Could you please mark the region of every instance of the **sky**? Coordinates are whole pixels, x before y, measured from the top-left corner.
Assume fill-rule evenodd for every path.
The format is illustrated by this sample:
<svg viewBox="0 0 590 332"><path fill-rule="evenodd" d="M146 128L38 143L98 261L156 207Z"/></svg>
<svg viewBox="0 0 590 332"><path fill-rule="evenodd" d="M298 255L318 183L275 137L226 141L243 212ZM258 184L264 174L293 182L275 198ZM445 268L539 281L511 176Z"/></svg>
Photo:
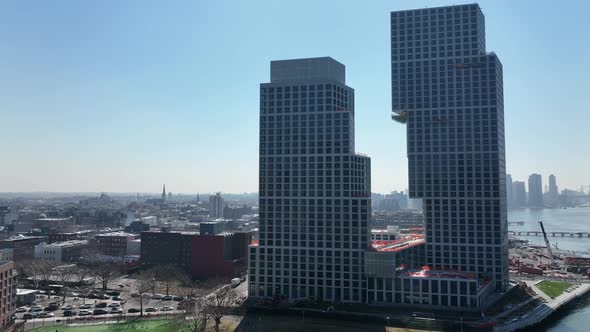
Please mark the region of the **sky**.
<svg viewBox="0 0 590 332"><path fill-rule="evenodd" d="M356 150L372 157L372 188L375 193L407 189L407 165L404 127L391 121L389 11L468 3L463 1L390 0L352 1L343 0L251 1L116 1L0 1L0 192L48 191L59 192L159 192L163 183L173 193L257 191L259 83L269 82L270 60L323 56L330 56L346 65L347 84L355 89ZM584 0L558 2L546 0L488 0L479 2L486 18L487 51L494 51L503 62L504 80L507 168L515 180L525 180L531 172L543 174L545 184L550 173L556 174L559 188L577 188L590 184L590 110L587 103L590 83L589 2Z"/></svg>

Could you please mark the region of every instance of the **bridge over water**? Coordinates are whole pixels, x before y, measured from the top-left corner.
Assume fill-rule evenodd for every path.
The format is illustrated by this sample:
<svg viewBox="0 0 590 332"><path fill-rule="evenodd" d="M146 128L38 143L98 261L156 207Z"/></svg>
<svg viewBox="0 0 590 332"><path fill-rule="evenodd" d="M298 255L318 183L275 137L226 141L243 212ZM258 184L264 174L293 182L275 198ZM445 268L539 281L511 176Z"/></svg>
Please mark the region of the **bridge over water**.
<svg viewBox="0 0 590 332"><path fill-rule="evenodd" d="M555 237L559 237L586 238L590 239L590 232L573 232L553 231L547 231L547 236ZM519 231L509 230L508 233L509 235L518 236L543 236L542 231L525 231L527 230Z"/></svg>

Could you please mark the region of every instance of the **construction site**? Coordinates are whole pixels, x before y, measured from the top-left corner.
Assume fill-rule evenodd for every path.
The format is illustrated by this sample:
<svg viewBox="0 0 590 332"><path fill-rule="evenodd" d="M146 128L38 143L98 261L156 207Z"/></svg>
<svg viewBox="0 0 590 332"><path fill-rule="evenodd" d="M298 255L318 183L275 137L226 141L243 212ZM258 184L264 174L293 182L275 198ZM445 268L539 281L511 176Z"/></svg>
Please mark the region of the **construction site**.
<svg viewBox="0 0 590 332"><path fill-rule="evenodd" d="M530 245L527 240L512 238L510 240L509 262L511 275L516 276L521 279L526 278L527 276L538 279L541 275L544 279L565 279L573 281L577 281L590 278L590 256L581 255L569 250L563 250L551 245L542 222L538 222L545 241L545 245Z"/></svg>

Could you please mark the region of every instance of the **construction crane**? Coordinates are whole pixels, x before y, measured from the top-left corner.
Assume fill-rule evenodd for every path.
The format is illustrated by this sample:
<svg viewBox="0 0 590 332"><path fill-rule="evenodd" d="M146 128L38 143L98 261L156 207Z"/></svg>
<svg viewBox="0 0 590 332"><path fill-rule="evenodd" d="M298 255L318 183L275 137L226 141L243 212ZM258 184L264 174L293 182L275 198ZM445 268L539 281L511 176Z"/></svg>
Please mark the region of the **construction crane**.
<svg viewBox="0 0 590 332"><path fill-rule="evenodd" d="M540 226L542 231L546 246L548 250L548 254L551 261L552 265L556 266L556 262L554 256L552 252L551 246L546 234L543 223L542 221L539 221Z"/></svg>

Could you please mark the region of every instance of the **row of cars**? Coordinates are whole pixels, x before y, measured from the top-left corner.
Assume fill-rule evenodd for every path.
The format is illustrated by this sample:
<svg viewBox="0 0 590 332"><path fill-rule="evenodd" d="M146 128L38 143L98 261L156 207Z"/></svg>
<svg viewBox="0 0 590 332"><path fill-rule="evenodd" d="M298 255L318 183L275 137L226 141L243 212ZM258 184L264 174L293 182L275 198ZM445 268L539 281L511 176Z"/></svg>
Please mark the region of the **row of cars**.
<svg viewBox="0 0 590 332"><path fill-rule="evenodd" d="M94 304L81 304L78 309L80 310L76 312L76 307L72 305L66 305L61 308L64 317L95 315L112 314L121 314L123 311L120 304L115 302L108 304L105 302ZM25 307L20 307L16 309L16 313L24 313L22 317L24 319L46 318L50 318L56 315L52 312L60 309L58 302L54 302L45 307L37 304L28 309Z"/></svg>
<svg viewBox="0 0 590 332"><path fill-rule="evenodd" d="M154 294L146 293L142 293L141 296L143 298L147 298L152 300L173 301L183 301L185 297L179 296L170 295ZM133 293L132 292L131 297L138 297L141 295L138 293Z"/></svg>
<svg viewBox="0 0 590 332"><path fill-rule="evenodd" d="M110 291L103 292L97 291L92 291L85 294L81 293L72 293L67 295L74 297L93 299L108 300L112 298L113 301L122 301L122 298L120 297L120 293L121 292L112 290Z"/></svg>

